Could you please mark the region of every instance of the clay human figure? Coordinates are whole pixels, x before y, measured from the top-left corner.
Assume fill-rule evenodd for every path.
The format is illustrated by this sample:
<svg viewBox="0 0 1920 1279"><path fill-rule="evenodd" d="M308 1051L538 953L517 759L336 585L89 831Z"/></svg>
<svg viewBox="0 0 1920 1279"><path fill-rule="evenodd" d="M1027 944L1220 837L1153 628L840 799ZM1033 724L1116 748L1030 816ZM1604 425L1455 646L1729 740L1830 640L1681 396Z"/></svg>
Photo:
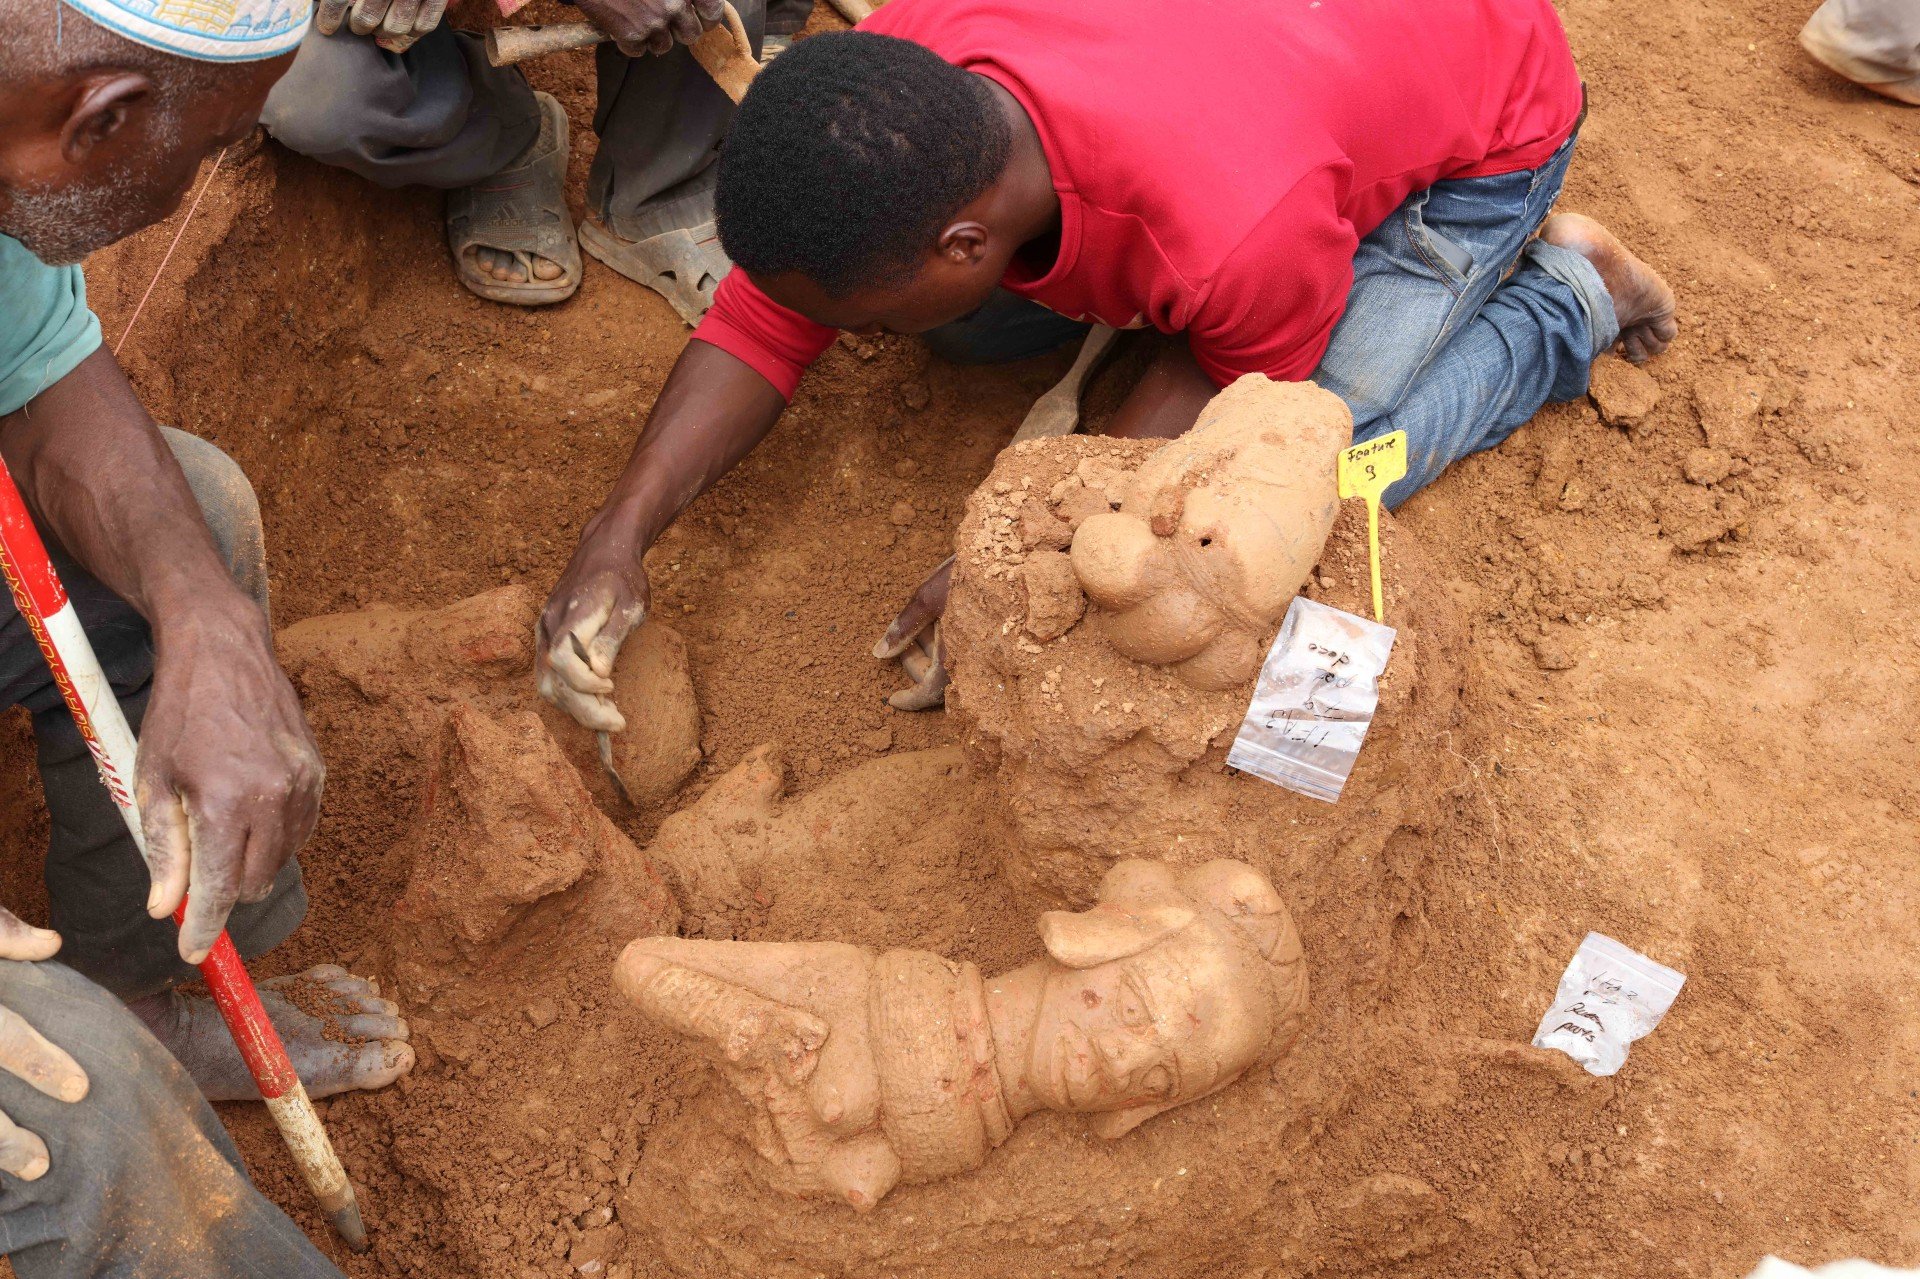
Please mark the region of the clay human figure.
<svg viewBox="0 0 1920 1279"><path fill-rule="evenodd" d="M1161 863L1126 859L1111 869L1091 910L1047 912L1038 924L1046 956L989 981L973 965L914 950L879 951L845 944L717 942L651 936L631 943L619 961L615 982L649 1019L696 1042L747 1103L750 1139L771 1185L798 1196L837 1197L868 1211L897 1184L929 1182L977 1168L1024 1117L1044 1109L1089 1113L1099 1134L1116 1138L1163 1111L1209 1095L1287 1049L1299 1034L1306 1001L1306 974L1292 917L1266 877L1242 863L1220 860L1181 872Z"/></svg>
<svg viewBox="0 0 1920 1279"><path fill-rule="evenodd" d="M1204 690L1228 689L1253 677L1275 624L1318 560L1338 509L1336 456L1352 439L1352 416L1340 398L1309 383L1277 383L1249 374L1210 400L1193 430L1159 450L1135 473L1114 510L1091 515L1077 529L1071 547L1072 567L1089 599L1098 607L1101 631L1120 653L1137 661L1169 666L1188 684Z"/></svg>

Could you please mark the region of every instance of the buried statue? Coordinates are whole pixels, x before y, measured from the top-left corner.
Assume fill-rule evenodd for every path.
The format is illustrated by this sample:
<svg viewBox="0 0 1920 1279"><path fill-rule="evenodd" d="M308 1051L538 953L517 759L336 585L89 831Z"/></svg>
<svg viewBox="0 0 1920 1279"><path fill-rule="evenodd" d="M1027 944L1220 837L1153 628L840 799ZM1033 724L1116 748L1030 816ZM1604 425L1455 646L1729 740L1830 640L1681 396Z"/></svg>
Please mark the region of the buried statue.
<svg viewBox="0 0 1920 1279"><path fill-rule="evenodd" d="M950 1279L957 1275L1249 1273L1244 1241L1255 1238L1262 1275L1319 1274L1332 1257L1378 1265L1432 1248L1448 1227L1446 1198L1425 1185L1376 1179L1377 1149L1330 1170L1318 1153L1354 1091L1378 1085L1371 1038L1396 965L1418 949L1421 886L1441 828L1458 819L1451 735L1460 727L1466 635L1446 585L1393 520L1382 523L1388 618L1400 630L1375 729L1342 803L1329 806L1225 767L1264 652L1295 592L1357 613L1368 596L1365 515L1332 507L1345 408L1319 390L1254 383L1223 391L1191 434L1168 444L1077 435L1024 441L1003 451L961 518L946 626L959 745L874 761L784 800L775 752L756 752L661 827L646 856L666 875L701 941L652 936L629 946L619 969L640 1060L692 1046L717 1067L673 1113L657 1117L619 1205L623 1222L665 1273L812 1279L824 1274ZM1314 1036L1302 1036L1307 980L1292 919L1313 937ZM796 944L828 918L837 944ZM1033 960L1036 915L1047 954Z"/></svg>
<svg viewBox="0 0 1920 1279"><path fill-rule="evenodd" d="M1085 903L1116 857L1147 857L1183 866L1229 856L1267 872L1304 916L1325 903L1391 899L1370 882L1392 838L1439 822L1458 776L1450 737L1458 723L1468 638L1445 581L1398 523L1383 516L1380 533L1387 621L1398 633L1369 736L1342 803L1332 806L1227 768L1227 755L1247 712L1261 664L1296 594L1360 616L1369 612L1368 525L1358 503L1339 504L1336 460L1352 429L1345 403L1315 385L1244 378L1217 394L1188 434L1166 443L1071 435L1018 443L1003 452L963 514L942 636L950 654L948 701L979 771L994 780L1012 824L1002 869L1047 905Z"/></svg>
<svg viewBox="0 0 1920 1279"><path fill-rule="evenodd" d="M1255 675L1275 624L1317 563L1338 511L1336 458L1352 437L1352 416L1341 399L1311 383L1283 383L1248 374L1211 399L1192 430L1153 453L1129 479L1108 490L1110 510L1092 513L1075 528L1069 557L1075 578L1099 613L1103 635L1117 652L1136 661L1169 667L1186 683L1203 690L1232 689Z"/></svg>
<svg viewBox="0 0 1920 1279"><path fill-rule="evenodd" d="M1285 1053L1298 1036L1306 1007L1306 973L1292 917L1267 878L1242 863L1220 860L1179 872L1160 863L1129 859L1110 869L1090 910L1046 912L1038 925L1048 955L996 978L925 951L877 949L839 944L720 942L649 936L627 946L615 981L648 1020L690 1039L713 1061L744 1102L757 1170L774 1189L799 1196L836 1198L868 1211L897 1185L937 1181L979 1167L1022 1119L1043 1110L1091 1113L1098 1134L1117 1138L1153 1116L1219 1091L1255 1064Z"/></svg>

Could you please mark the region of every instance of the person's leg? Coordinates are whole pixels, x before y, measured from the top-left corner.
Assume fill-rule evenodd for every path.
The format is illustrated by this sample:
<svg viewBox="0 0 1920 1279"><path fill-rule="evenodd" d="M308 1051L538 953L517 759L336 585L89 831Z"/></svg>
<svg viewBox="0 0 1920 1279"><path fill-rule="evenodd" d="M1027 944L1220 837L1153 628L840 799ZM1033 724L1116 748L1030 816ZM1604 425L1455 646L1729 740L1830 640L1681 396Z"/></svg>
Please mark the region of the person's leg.
<svg viewBox="0 0 1920 1279"><path fill-rule="evenodd" d="M811 14L814 0L768 0L764 36L757 52L760 63L763 67L789 48L796 34L803 29Z"/></svg>
<svg viewBox="0 0 1920 1279"><path fill-rule="evenodd" d="M341 1279L340 1273L283 1213L265 1200L249 1182L236 1148L193 1082L168 1052L112 996L59 963L0 962L0 1005L9 1008L75 1059L89 1077L89 1094L76 1104L53 1100L11 1075L0 1071L0 1112L43 1139L51 1156L47 1174L31 1182L0 1174L0 1247L19 1279L147 1279L162 1276L220 1276L224 1279Z"/></svg>
<svg viewBox="0 0 1920 1279"><path fill-rule="evenodd" d="M720 281L731 268L715 231L713 194L719 148L732 121L736 106L681 44L659 57L628 58L608 43L597 52L599 102L594 125L601 143L589 173L587 195L589 219L580 230L583 248L608 266L662 294L689 325L699 323ZM762 51L768 15L767 0L734 0L756 55Z"/></svg>
<svg viewBox="0 0 1920 1279"><path fill-rule="evenodd" d="M1902 102L1920 105L1920 4L1912 0L1825 0L1801 31L1801 44L1814 58L1841 75L1869 89Z"/></svg>
<svg viewBox="0 0 1920 1279"><path fill-rule="evenodd" d="M477 37L442 27L427 34L402 55L384 51L370 38L343 30L331 36L310 32L291 66L267 97L261 120L271 135L290 149L389 188L412 186L451 189L468 186L502 171L534 141L541 121L534 94L519 69L490 67Z"/></svg>
<svg viewBox="0 0 1920 1279"><path fill-rule="evenodd" d="M98 778L90 755L18 614L9 609L0 628L0 649L6 665L5 704L22 704L32 712L43 784L52 824L46 866L52 926L64 937L62 960L127 1001L150 995L196 976L179 957L174 926L146 916L149 876L119 813ZM267 576L259 513L253 490L235 464L211 444L183 432L165 431L235 581L266 610ZM53 558L100 660L136 732L145 708L153 667L152 640L144 619L56 547ZM236 906L228 930L244 956L268 951L292 933L305 914L307 901L298 863L290 860L266 900Z"/></svg>
<svg viewBox="0 0 1920 1279"><path fill-rule="evenodd" d="M492 68L478 37L442 26L400 54L384 51L371 39L343 30L331 36L310 32L292 66L269 95L261 121L288 148L388 187L419 186L447 190L449 240L461 282L483 297L516 305L546 305L572 296L581 278L578 248L564 193L568 122L557 101L533 91L518 68Z"/></svg>
<svg viewBox="0 0 1920 1279"><path fill-rule="evenodd" d="M1344 398L1354 415L1358 438L1372 422L1397 408L1424 369L1481 308L1512 269L1558 195L1575 145L1572 138L1538 170L1438 183L1414 195L1362 241L1354 258L1354 279L1347 305L1313 380Z"/></svg>
<svg viewBox="0 0 1920 1279"><path fill-rule="evenodd" d="M1434 479L1453 461L1503 442L1545 404L1574 399L1586 391L1592 361L1612 345L1618 334L1613 308L1593 266L1577 252L1537 240L1526 246L1516 271L1426 367L1397 407L1355 432L1356 443L1403 428L1408 434L1409 471L1384 495L1387 506L1395 507Z"/></svg>
<svg viewBox="0 0 1920 1279"><path fill-rule="evenodd" d="M977 365L1005 363L1048 353L1085 336L1092 326L1086 322L1072 320L1004 289L997 289L986 304L967 317L927 332L923 340L934 353L956 364Z"/></svg>
<svg viewBox="0 0 1920 1279"><path fill-rule="evenodd" d="M804 28L814 8L814 0L768 0L765 12L765 30L768 35L793 36Z"/></svg>
<svg viewBox="0 0 1920 1279"><path fill-rule="evenodd" d="M132 1005L135 1013L192 1072L208 1096L218 1100L257 1097L229 1034L205 996L185 996L172 988L198 974L178 957L175 927L147 916L148 870L105 788L23 619L9 607L0 616L0 706L23 705L32 712L43 786L52 826L45 868L52 926L63 936L62 960ZM327 1027L298 1008L274 982L261 983L260 995L313 1095L384 1086L412 1065L399 1011L364 982L336 968L321 968L296 979L331 988L350 1042L327 1039ZM213 445L180 431L165 432L233 578L266 611L267 577L259 510L251 487L237 465ZM153 653L146 621L55 546L54 563L129 721L138 730L153 674ZM308 904L298 864L290 860L263 901L236 905L227 930L243 956L254 957L276 946L299 925Z"/></svg>
<svg viewBox="0 0 1920 1279"><path fill-rule="evenodd" d="M1575 146L1573 138L1536 171L1444 182L1415 195L1363 242L1355 261L1355 285L1315 381L1345 398L1354 415L1356 442L1404 428L1409 436L1409 475L1389 489L1387 503L1395 506L1441 473L1450 462L1501 441L1550 398L1567 399L1584 392L1587 367L1620 336L1610 297L1599 271L1578 252L1532 239L1557 199Z"/></svg>

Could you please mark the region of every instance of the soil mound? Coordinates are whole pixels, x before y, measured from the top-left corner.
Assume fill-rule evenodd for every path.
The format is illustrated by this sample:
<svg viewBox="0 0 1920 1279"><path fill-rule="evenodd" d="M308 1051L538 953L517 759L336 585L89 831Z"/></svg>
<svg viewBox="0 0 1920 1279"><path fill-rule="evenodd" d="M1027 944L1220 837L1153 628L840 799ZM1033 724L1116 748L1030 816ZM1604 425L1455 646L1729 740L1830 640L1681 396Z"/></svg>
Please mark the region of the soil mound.
<svg viewBox="0 0 1920 1279"><path fill-rule="evenodd" d="M949 705L969 724L968 743L1008 804L1016 836L1006 857L1009 876L1047 900L1084 904L1113 859L1136 855L1189 865L1220 856L1246 861L1268 873L1301 914L1303 936L1336 899L1371 899L1379 906L1369 930L1380 933L1393 917L1395 894L1380 883L1387 846L1400 832L1426 832L1448 817L1447 799L1462 779L1448 744L1462 717L1464 624L1427 561L1403 530L1383 518L1382 537L1387 620L1398 632L1374 725L1342 800L1329 806L1225 767L1225 755L1243 719L1254 680L1212 692L1193 688L1179 671L1123 657L1090 615L1059 629L1048 622L1063 612L1049 588L1062 539L1073 539L1082 520L1101 517L1155 455L1154 445L1083 436L1027 442L1007 451L966 507L946 628L955 674ZM1354 502L1337 519L1305 589L1310 597L1362 615L1370 610L1364 513ZM1257 639L1263 654L1278 627L1278 610Z"/></svg>
<svg viewBox="0 0 1920 1279"><path fill-rule="evenodd" d="M390 941L401 986L399 998L411 1005L457 1011L476 1002L461 989L468 983L496 986L503 969L527 967L528 956L543 956L574 943L585 929L611 941L674 930L681 914L658 873L600 810L537 717L522 713L496 721L468 703L451 708L415 825L388 855L407 869L407 888L394 906Z"/></svg>

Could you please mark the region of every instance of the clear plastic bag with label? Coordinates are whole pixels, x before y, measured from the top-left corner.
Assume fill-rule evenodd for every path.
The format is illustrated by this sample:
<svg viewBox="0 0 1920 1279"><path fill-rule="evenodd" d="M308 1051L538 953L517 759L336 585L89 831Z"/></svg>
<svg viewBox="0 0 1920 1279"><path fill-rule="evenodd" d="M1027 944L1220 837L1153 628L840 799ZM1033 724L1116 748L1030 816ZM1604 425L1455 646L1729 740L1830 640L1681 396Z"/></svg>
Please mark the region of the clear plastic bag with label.
<svg viewBox="0 0 1920 1279"><path fill-rule="evenodd" d="M1560 980L1555 1001L1542 1019L1532 1042L1534 1046L1565 1052L1594 1076L1611 1076L1626 1062L1629 1044L1655 1029L1683 987L1685 976L1602 934L1588 933Z"/></svg>
<svg viewBox="0 0 1920 1279"><path fill-rule="evenodd" d="M1229 765L1327 803L1337 801L1352 770L1378 704L1379 684L1395 638L1395 629L1302 597L1295 597L1262 668L1249 709L1228 756Z"/></svg>

